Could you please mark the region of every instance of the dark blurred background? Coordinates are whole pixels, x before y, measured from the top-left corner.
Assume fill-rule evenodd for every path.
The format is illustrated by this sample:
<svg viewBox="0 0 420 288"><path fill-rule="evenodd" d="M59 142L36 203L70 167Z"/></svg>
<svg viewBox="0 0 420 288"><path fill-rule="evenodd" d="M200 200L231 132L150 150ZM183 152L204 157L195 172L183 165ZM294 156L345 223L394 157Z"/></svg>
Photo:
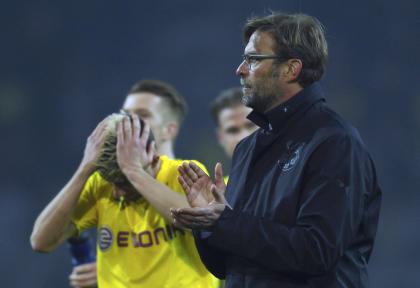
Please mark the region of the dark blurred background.
<svg viewBox="0 0 420 288"><path fill-rule="evenodd" d="M208 112L208 104L220 90L240 84L234 72L241 61L243 50L241 30L246 18L273 10L308 13L319 18L326 28L330 54L328 69L322 83L329 103L358 128L375 161L384 196L376 245L370 263L371 287L420 287L420 252L419 171L420 85L419 70L420 32L420 1L321 1L299 0L255 1L0 1L0 112L1 178L0 225L4 229L0 237L1 261L1 287L68 287L67 279L71 269L67 248L62 247L49 255L36 254L30 250L29 239L35 217L72 175L81 158L87 136L103 117L119 108L131 84L141 78L158 78L174 84L187 98L191 109L180 135L176 149L178 158L199 159L212 169L218 158L228 163L216 141L213 123Z"/></svg>

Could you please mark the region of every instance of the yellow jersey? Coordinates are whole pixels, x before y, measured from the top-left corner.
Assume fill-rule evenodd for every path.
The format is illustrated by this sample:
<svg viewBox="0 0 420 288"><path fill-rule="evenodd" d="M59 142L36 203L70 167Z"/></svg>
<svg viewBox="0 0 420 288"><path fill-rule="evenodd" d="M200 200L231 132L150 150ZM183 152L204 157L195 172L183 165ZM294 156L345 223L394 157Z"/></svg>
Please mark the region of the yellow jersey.
<svg viewBox="0 0 420 288"><path fill-rule="evenodd" d="M178 229L165 219L143 198L121 207L118 201L113 196L113 186L96 172L87 181L78 201L74 215L73 221L77 228L78 232L96 225L98 234L97 241L97 262L98 284L100 288L161 287L218 287L219 280L209 273L200 260L191 232ZM173 160L161 155L161 167L155 179L178 193L184 193L182 188L177 179L178 173L177 167L182 164L183 160ZM205 169L201 163L194 161L203 169Z"/></svg>

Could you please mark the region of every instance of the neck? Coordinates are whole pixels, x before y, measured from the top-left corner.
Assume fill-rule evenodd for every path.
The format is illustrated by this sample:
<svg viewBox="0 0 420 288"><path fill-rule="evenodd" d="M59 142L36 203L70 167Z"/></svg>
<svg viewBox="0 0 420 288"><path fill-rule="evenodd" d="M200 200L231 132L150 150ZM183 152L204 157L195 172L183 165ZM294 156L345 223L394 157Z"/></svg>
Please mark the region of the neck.
<svg viewBox="0 0 420 288"><path fill-rule="evenodd" d="M167 142L160 143L158 148L157 150L157 154L160 155L165 155L169 158L171 159L175 159L175 154L173 150L173 143L170 141L165 141Z"/></svg>
<svg viewBox="0 0 420 288"><path fill-rule="evenodd" d="M299 93L299 92L304 89L297 83L293 83L284 88L282 97L273 103L265 112L266 112L286 102L293 97Z"/></svg>

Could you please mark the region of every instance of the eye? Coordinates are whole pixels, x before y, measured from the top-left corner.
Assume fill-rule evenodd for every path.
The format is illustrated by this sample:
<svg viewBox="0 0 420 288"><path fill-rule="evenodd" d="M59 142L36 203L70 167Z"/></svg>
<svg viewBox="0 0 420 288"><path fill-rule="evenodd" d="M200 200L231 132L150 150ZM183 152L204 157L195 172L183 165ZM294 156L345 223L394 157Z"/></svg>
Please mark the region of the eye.
<svg viewBox="0 0 420 288"><path fill-rule="evenodd" d="M236 134L241 130L237 127L228 127L225 131L225 133L230 134Z"/></svg>
<svg viewBox="0 0 420 288"><path fill-rule="evenodd" d="M151 117L150 113L146 112L141 112L139 113L138 113L140 117L140 118L145 119L149 119Z"/></svg>
<svg viewBox="0 0 420 288"><path fill-rule="evenodd" d="M251 64L255 64L260 60L258 59L257 58L253 56L249 56L248 59L248 63Z"/></svg>
<svg viewBox="0 0 420 288"><path fill-rule="evenodd" d="M257 62L256 56L255 58L253 55L246 54L242 56L244 57L243 58L245 62L249 64L253 64Z"/></svg>

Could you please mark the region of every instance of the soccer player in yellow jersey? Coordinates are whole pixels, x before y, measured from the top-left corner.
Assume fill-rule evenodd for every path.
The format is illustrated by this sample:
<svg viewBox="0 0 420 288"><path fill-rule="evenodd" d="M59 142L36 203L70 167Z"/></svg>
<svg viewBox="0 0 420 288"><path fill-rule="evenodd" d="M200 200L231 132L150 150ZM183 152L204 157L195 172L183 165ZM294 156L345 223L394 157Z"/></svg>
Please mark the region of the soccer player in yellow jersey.
<svg viewBox="0 0 420 288"><path fill-rule="evenodd" d="M82 163L70 181L38 217L31 238L31 243L34 249L40 251L50 251L69 237L88 227L98 226L98 278L100 287L213 287L215 280L202 265L189 232L177 229L169 223L169 207L178 206L184 207L188 205L177 181L177 167L181 161L172 160L168 157L162 157L151 165L154 152L150 145L145 148L148 131L147 125L140 139L140 130L141 126L136 115L132 115L132 121L127 117L118 120L115 115L101 122L88 139ZM118 123L118 142L115 138L116 123ZM123 196L125 201L119 201Z"/></svg>
<svg viewBox="0 0 420 288"><path fill-rule="evenodd" d="M135 83L129 91L122 106L122 110L131 113L136 113L145 121L149 123L154 134L156 145L156 151L158 155L164 155L171 159L175 159L174 146L180 127L188 109L187 103L182 95L171 85L165 82L157 80L143 80ZM97 283L96 262L75 266L69 278L71 287L90 287Z"/></svg>

